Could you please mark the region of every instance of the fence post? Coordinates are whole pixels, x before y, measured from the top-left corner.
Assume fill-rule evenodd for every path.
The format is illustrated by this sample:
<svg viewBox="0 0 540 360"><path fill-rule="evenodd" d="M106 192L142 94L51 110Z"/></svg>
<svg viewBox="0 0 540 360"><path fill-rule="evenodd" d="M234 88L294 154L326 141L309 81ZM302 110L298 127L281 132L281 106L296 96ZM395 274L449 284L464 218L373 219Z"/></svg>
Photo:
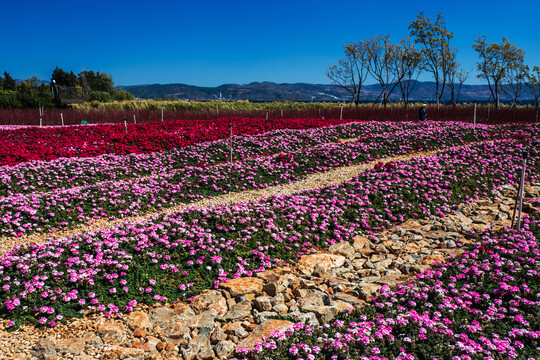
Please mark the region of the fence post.
<svg viewBox="0 0 540 360"><path fill-rule="evenodd" d="M233 145L232 130L232 123L229 123L230 133L230 161L232 164L232 149Z"/></svg>
<svg viewBox="0 0 540 360"><path fill-rule="evenodd" d="M133 114L134 124L136 124L136 118L135 114Z"/></svg>
<svg viewBox="0 0 540 360"><path fill-rule="evenodd" d="M524 181L526 165L528 153L527 151L523 151L522 155L523 157L522 170L521 175L520 182L517 195L513 213L511 227L513 227L514 221L515 220L516 208L519 203L519 209L517 225L517 230L521 229L520 228L522 208L523 196Z"/></svg>
<svg viewBox="0 0 540 360"><path fill-rule="evenodd" d="M281 118L283 118L283 109L281 109Z"/></svg>
<svg viewBox="0 0 540 360"><path fill-rule="evenodd" d="M217 117L219 117L219 109L217 103L216 105L216 109Z"/></svg>
<svg viewBox="0 0 540 360"><path fill-rule="evenodd" d="M473 122L473 126L475 129L476 125L476 107L477 105L475 101L474 105L474 109Z"/></svg>
<svg viewBox="0 0 540 360"><path fill-rule="evenodd" d="M165 121L164 120L164 110L162 106L161 113L161 122Z"/></svg>
<svg viewBox="0 0 540 360"><path fill-rule="evenodd" d="M490 103L488 103L487 106L487 117L489 121L490 115Z"/></svg>
<svg viewBox="0 0 540 360"><path fill-rule="evenodd" d="M268 121L268 115L269 115L267 110L266 114L266 118Z"/></svg>
<svg viewBox="0 0 540 360"><path fill-rule="evenodd" d="M128 133L127 124L126 117L124 117L124 122L126 135Z"/></svg>
<svg viewBox="0 0 540 360"><path fill-rule="evenodd" d="M60 114L61 120L61 126L64 126L64 122L63 113L61 110Z"/></svg>
<svg viewBox="0 0 540 360"><path fill-rule="evenodd" d="M340 120L342 120L343 116L342 117L343 113L343 105L341 105L340 108Z"/></svg>

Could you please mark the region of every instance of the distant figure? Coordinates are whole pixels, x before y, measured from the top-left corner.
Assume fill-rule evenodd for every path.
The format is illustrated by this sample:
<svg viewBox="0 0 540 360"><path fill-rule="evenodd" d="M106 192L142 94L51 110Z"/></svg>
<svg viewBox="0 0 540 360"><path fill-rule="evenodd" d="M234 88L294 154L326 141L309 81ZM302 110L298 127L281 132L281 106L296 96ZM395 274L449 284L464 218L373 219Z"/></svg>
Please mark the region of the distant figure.
<svg viewBox="0 0 540 360"><path fill-rule="evenodd" d="M419 110L419 121L426 121L427 118L426 107L427 104L421 104L421 106Z"/></svg>

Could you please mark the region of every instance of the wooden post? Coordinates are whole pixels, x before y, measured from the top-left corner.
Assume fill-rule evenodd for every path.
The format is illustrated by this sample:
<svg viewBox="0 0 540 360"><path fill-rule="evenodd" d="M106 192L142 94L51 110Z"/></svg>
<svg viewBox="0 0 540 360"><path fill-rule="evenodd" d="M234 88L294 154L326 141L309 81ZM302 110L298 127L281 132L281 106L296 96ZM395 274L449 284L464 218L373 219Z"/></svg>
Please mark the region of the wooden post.
<svg viewBox="0 0 540 360"><path fill-rule="evenodd" d="M229 123L230 133L230 161L232 164L232 150L233 142L232 133L233 135L232 128L232 123Z"/></svg>
<svg viewBox="0 0 540 360"><path fill-rule="evenodd" d="M217 117L219 117L219 109L217 103L216 105L216 109Z"/></svg>
<svg viewBox="0 0 540 360"><path fill-rule="evenodd" d="M43 113L44 115L43 107L40 106L40 127L42 127L42 123Z"/></svg>
<svg viewBox="0 0 540 360"><path fill-rule="evenodd" d="M488 103L487 106L487 115L489 121L490 113L490 103Z"/></svg>
<svg viewBox="0 0 540 360"><path fill-rule="evenodd" d="M136 118L135 114L133 114L134 124L136 124Z"/></svg>
<svg viewBox="0 0 540 360"><path fill-rule="evenodd" d="M164 110L162 106L161 113L161 122L165 121L164 120Z"/></svg>
<svg viewBox="0 0 540 360"><path fill-rule="evenodd" d="M281 118L283 118L283 109L281 109Z"/></svg>
<svg viewBox="0 0 540 360"><path fill-rule="evenodd" d="M267 110L266 114L266 118L268 121L268 116L269 114Z"/></svg>
<svg viewBox="0 0 540 360"><path fill-rule="evenodd" d="M343 116L342 118L343 112L343 105L341 105L340 108L340 120L342 120Z"/></svg>
<svg viewBox="0 0 540 360"><path fill-rule="evenodd" d="M128 133L127 124L126 117L124 117L124 122L126 135Z"/></svg>
<svg viewBox="0 0 540 360"><path fill-rule="evenodd" d="M473 126L475 129L476 125L476 107L477 105L475 101L474 105L474 109L473 122Z"/></svg>
<svg viewBox="0 0 540 360"><path fill-rule="evenodd" d="M64 126L64 120L62 111L60 112L61 122L61 126Z"/></svg>

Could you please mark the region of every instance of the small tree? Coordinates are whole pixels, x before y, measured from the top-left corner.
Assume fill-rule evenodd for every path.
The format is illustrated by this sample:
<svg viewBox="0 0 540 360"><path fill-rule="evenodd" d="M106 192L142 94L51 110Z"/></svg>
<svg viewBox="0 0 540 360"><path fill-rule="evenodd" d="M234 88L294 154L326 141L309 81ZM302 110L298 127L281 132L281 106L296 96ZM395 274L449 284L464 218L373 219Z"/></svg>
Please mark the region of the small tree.
<svg viewBox="0 0 540 360"><path fill-rule="evenodd" d="M17 84L15 80L11 77L9 73L5 72L4 71L4 75L3 86L4 90L12 91L16 91L17 89Z"/></svg>
<svg viewBox="0 0 540 360"><path fill-rule="evenodd" d="M456 53L456 49L450 46L450 41L453 37L453 33L448 31L445 21L441 13L439 13L437 19L434 23L428 18L424 16L423 10L412 23L409 27L411 31L410 35L413 37L415 42L421 46L424 66L424 70L432 73L435 81L437 107L439 107L440 101L443 95L446 83L452 62L455 62Z"/></svg>
<svg viewBox="0 0 540 360"><path fill-rule="evenodd" d="M459 69L459 64L454 61L450 67L450 70L448 76L448 85L450 89L451 97L451 103L453 104L454 108L459 100L459 96L464 82L468 79L470 73L462 69Z"/></svg>
<svg viewBox="0 0 540 360"><path fill-rule="evenodd" d="M525 84L529 92L533 97L536 111L538 111L539 107L540 91L540 66L534 66L531 72L528 72L526 76L526 80Z"/></svg>
<svg viewBox="0 0 540 360"><path fill-rule="evenodd" d="M404 75L402 72L397 71L396 58L398 62L402 60L400 47L391 43L389 39L389 35L383 37L379 36L375 38L371 38L366 41L366 50L367 68L370 75L380 84L382 89L379 98L381 97L385 108L389 100L389 97Z"/></svg>
<svg viewBox="0 0 540 360"><path fill-rule="evenodd" d="M511 109L517 105L517 102L522 93L524 84L526 80L529 69L527 66L522 63L520 64L516 64L516 66L509 68L507 72L504 80L506 84L502 86L502 91L511 98L512 102L511 105Z"/></svg>
<svg viewBox="0 0 540 360"><path fill-rule="evenodd" d="M361 88L367 77L368 71L367 71L365 51L365 44L364 42L345 44L345 58L338 60L337 64L329 68L326 74L331 81L342 88L346 91L351 94L353 103L358 106L360 100Z"/></svg>
<svg viewBox="0 0 540 360"><path fill-rule="evenodd" d="M510 43L507 38L502 38L501 44L495 43L488 44L485 37L487 36L483 35L478 37L472 47L479 53L480 61L476 64L480 73L476 77L487 80L489 88L497 109L500 108L500 95L504 79L507 77L507 73L523 63L524 54L523 50L518 48Z"/></svg>

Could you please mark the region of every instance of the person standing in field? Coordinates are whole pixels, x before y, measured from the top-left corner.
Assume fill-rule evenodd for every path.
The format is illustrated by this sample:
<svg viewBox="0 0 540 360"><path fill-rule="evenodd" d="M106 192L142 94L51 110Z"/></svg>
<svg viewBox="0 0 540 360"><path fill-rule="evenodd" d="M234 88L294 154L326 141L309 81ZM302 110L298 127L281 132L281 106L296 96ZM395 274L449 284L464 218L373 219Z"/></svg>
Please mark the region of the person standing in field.
<svg viewBox="0 0 540 360"><path fill-rule="evenodd" d="M421 104L421 106L419 110L419 121L425 121L427 120L426 105L428 104Z"/></svg>

